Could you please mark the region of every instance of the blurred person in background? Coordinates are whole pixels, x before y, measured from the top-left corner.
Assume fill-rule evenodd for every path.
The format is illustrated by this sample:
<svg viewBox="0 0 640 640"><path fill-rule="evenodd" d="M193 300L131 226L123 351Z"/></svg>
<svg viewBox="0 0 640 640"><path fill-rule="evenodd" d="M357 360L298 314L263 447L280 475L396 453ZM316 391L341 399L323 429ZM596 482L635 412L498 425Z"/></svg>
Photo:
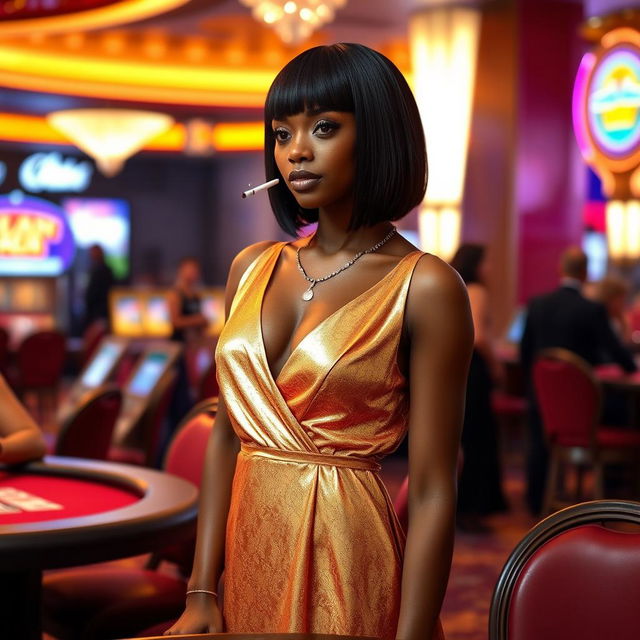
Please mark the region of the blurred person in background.
<svg viewBox="0 0 640 640"><path fill-rule="evenodd" d="M201 311L201 299L199 290L201 278L201 269L198 260L192 257L185 257L179 263L173 288L169 291L169 306L170 320L173 328L171 339L186 344L197 342L202 338L208 325L208 321Z"/></svg>
<svg viewBox="0 0 640 640"><path fill-rule="evenodd" d="M89 277L87 287L85 294L85 311L84 328L87 328L96 321L108 322L109 312L109 292L116 282L112 271L106 262L103 248L99 244L94 244L89 249L90 266Z"/></svg>
<svg viewBox="0 0 640 640"><path fill-rule="evenodd" d="M491 406L492 387L503 378L502 368L494 353L488 300L486 251L484 246L476 244L462 244L451 262L466 284L470 301L475 334L474 345L467 386L464 424L462 435L463 465L459 481L458 508L457 522L461 529L480 531L487 529L481 518L489 514L506 510L507 505L502 488L502 475L499 454L497 425Z"/></svg>
<svg viewBox="0 0 640 640"><path fill-rule="evenodd" d="M608 276L597 282L595 286L592 299L604 305L607 311L612 328L622 343L631 343L631 332L627 314L627 300L630 288L628 284L620 278L612 276Z"/></svg>
<svg viewBox="0 0 640 640"><path fill-rule="evenodd" d="M192 257L185 257L179 263L173 288L169 291L169 311L172 328L171 340L181 343L183 347L183 351L176 364L177 370L176 382L169 411L169 430L164 439L166 444L179 423L193 405L195 400L192 393L188 368L188 361L187 350L197 348L204 336L209 323L206 317L202 312L200 291L201 270L199 261Z"/></svg>
<svg viewBox="0 0 640 640"><path fill-rule="evenodd" d="M640 293L635 293L626 314L626 318L629 329L632 344L640 344Z"/></svg>
<svg viewBox="0 0 640 640"><path fill-rule="evenodd" d="M593 366L607 362L617 363L626 371L631 372L637 369L631 354L624 346L612 328L607 309L602 303L587 299L583 294L583 286L587 278L587 255L578 247L570 247L563 253L560 263L561 285L552 292L534 298L529 304L520 350L521 361L527 383L529 406L528 417L529 437L527 461L527 482L526 501L533 515L540 515L548 465L548 452L531 378L532 366L539 352L548 348L564 348L578 355Z"/></svg>
<svg viewBox="0 0 640 640"><path fill-rule="evenodd" d="M0 377L0 464L15 464L41 458L46 454L46 444L39 428L18 400L1 374Z"/></svg>

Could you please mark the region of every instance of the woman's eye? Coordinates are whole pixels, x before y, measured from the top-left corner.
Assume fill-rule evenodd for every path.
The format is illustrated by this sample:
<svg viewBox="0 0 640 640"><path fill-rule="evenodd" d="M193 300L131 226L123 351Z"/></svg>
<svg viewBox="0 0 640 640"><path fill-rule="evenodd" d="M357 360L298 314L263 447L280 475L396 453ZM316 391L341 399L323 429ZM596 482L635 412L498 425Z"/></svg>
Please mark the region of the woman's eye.
<svg viewBox="0 0 640 640"><path fill-rule="evenodd" d="M284 129L275 129L274 131L274 135L276 139L276 141L281 142L281 143L287 141L290 136L289 137L289 132Z"/></svg>
<svg viewBox="0 0 640 640"><path fill-rule="evenodd" d="M339 127L337 123L329 121L324 120L317 123L315 127L313 132L314 134L318 133L322 135L329 135Z"/></svg>

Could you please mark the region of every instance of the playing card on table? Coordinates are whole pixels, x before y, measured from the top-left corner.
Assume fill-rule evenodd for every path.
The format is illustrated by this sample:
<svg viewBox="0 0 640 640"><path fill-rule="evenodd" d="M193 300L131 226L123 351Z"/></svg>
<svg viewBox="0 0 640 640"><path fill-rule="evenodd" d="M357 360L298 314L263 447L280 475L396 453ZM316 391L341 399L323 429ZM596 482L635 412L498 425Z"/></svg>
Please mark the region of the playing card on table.
<svg viewBox="0 0 640 640"><path fill-rule="evenodd" d="M18 489L11 487L2 487L0 490L0 502L23 511L38 511L61 510L63 506L48 500Z"/></svg>

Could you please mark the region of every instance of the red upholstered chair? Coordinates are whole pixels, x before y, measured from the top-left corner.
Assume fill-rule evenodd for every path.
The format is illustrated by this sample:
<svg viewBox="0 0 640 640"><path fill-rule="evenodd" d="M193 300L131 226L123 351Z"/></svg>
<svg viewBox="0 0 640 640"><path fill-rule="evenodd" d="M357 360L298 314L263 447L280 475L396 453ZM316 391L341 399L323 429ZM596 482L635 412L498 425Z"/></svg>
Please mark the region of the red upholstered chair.
<svg viewBox="0 0 640 640"><path fill-rule="evenodd" d="M55 331L40 331L25 338L19 346L16 355L16 376L13 382L21 395L28 391L36 392L38 399L38 409L42 421L44 410L44 399L46 395L52 400L51 404L54 412L57 405L57 395L66 357L66 338L62 333Z"/></svg>
<svg viewBox="0 0 640 640"><path fill-rule="evenodd" d="M87 458L105 460L108 453L114 428L121 409L122 401L122 392L115 386L104 386L88 392L81 398L73 412L65 418L55 443L55 455Z"/></svg>
<svg viewBox="0 0 640 640"><path fill-rule="evenodd" d="M395 498L393 503L396 514L405 534L408 530L408 485L409 477L406 476Z"/></svg>
<svg viewBox="0 0 640 640"><path fill-rule="evenodd" d="M217 397L219 394L219 389L216 377L216 366L215 359L212 359L210 364L205 370L201 377L199 385L198 396L199 400L204 400L208 398Z"/></svg>
<svg viewBox="0 0 640 640"><path fill-rule="evenodd" d="M164 629L169 626L169 620L178 618L185 606L186 580L159 572L157 568L162 560L177 563L183 575L190 573L195 541L191 539L180 545L176 545L154 556L145 568L130 568L111 564L56 571L45 576L43 584L43 629L61 640L105 640L118 637L131 637L146 628L165 622ZM164 461L164 470L199 484L204 462L206 446L214 421L217 402L210 401L197 405L185 418L171 442Z"/></svg>
<svg viewBox="0 0 640 640"><path fill-rule="evenodd" d="M572 502L565 499L558 499L558 484L564 484L563 466L574 466L576 473L574 503L583 499L583 472L590 467L595 471L594 488L594 498L604 498L603 478L605 465L613 463L627 464L635 476L635 488L637 492L640 467L640 432L632 429L600 426L599 421L601 406L601 389L588 364L578 356L564 349L550 349L542 352L533 366L533 378L536 396L546 435L551 451L551 456L543 509L545 513Z"/></svg>
<svg viewBox="0 0 640 640"><path fill-rule="evenodd" d="M10 340L10 336L8 331L4 327L0 327L0 374L4 375L8 372L9 359L10 347L9 349Z"/></svg>
<svg viewBox="0 0 640 640"><path fill-rule="evenodd" d="M489 619L489 640L638 640L640 624L640 503L625 501L595 501L576 505L555 513L536 525L514 549L503 568L494 591Z"/></svg>
<svg viewBox="0 0 640 640"><path fill-rule="evenodd" d="M148 466L152 467L156 465L158 457L163 424L166 417L171 400L177 376L173 370L168 370L159 381L149 400L148 405L134 430L125 444L109 447L108 459L115 462Z"/></svg>

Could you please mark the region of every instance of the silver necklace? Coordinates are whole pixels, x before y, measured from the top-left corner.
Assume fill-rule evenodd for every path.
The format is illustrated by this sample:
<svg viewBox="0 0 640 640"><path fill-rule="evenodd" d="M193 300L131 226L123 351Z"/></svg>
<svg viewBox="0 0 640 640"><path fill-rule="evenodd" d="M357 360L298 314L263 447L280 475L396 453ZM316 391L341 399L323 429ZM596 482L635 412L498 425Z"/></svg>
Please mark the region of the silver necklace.
<svg viewBox="0 0 640 640"><path fill-rule="evenodd" d="M308 301L312 299L314 294L313 287L317 284L333 277L337 275L354 264L360 258L364 255L375 251L387 242L397 231L395 225L390 232L380 241L371 247L358 253L340 268L325 276L318 278L314 278L308 275L304 269L300 261L300 249L303 247L298 247L296 254L297 265L304 278L311 283L309 287L302 295L303 301ZM308 245L313 236L312 236L304 246Z"/></svg>

